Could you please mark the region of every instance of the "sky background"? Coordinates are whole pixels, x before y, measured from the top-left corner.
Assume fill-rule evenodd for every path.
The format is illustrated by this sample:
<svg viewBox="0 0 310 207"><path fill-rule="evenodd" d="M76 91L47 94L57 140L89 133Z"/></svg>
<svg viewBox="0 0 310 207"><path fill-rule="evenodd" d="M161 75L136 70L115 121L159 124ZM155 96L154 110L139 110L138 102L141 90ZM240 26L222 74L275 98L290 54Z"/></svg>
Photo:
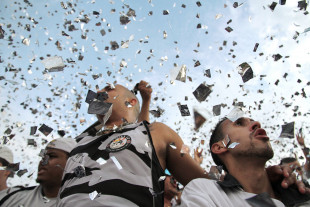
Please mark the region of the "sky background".
<svg viewBox="0 0 310 207"><path fill-rule="evenodd" d="M2 0L0 6L0 25L5 32L4 38L0 40L0 102L1 112L0 121L1 143L7 137L16 135L5 144L14 151L14 162L20 162L20 168L29 170L23 176L8 180L10 185L35 185L39 150L44 148L47 142L59 137L56 130L65 130L65 137L74 138L95 121L95 117L87 113L88 104L84 102L88 89L95 91L97 86L102 89L107 83L118 83L131 88L142 79L149 82L153 89L151 109L161 108L165 112L158 118L151 116L151 121L163 122L179 133L192 152L197 147L204 149L204 161L202 165L207 170L213 164L208 149L210 132L217 122L232 110L234 102L243 102L248 116L260 122L270 136L275 155L268 165L279 163L280 157L295 156L301 157L302 153L295 139L279 138L282 124L295 121L295 131L302 127L306 137L306 144L310 142L309 138L310 114L309 96L310 92L310 43L309 32L304 32L310 25L309 8L302 10L298 7L298 1L287 1L285 5L277 4L273 12L269 7L273 2L268 0L238 2L239 7L233 8L234 1L184 1L145 0L129 1L96 0L88 1L20 1ZM57 56L62 57L66 66L62 72L48 72L41 61L49 56ZM212 86L212 91L205 101L200 102L193 96L193 92L201 83ZM242 62L247 62L252 68L255 77L244 84L237 68ZM186 82L171 81L170 70L186 65ZM195 107L207 120L199 131L195 131L193 112ZM53 132L47 136L38 131L35 135L30 135L30 126L42 126L43 123L53 128ZM192 116L182 117L177 103L187 104ZM124 26L120 22L120 16L126 15L129 10L134 10L136 16L129 16L130 22ZM220 116L214 116L212 112L213 105L223 104ZM115 50L111 50L111 41L116 41L120 47ZM37 146L27 145L27 139L35 139ZM272 57L278 53L283 57L277 61ZM211 78L204 75L208 68L211 73ZM253 52L255 43L259 43L257 51ZM234 31L226 32L225 27L231 27ZM299 34L297 38L293 38L297 31ZM197 60L201 64L195 67ZM93 76L99 76L96 80ZM302 96L303 90L306 95Z"/></svg>

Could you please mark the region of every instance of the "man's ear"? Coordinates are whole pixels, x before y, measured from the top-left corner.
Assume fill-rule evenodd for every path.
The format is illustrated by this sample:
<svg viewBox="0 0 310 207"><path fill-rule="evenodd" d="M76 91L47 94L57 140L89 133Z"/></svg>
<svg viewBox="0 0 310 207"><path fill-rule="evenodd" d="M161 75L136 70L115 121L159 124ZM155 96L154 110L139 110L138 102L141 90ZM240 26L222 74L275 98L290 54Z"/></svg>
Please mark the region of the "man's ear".
<svg viewBox="0 0 310 207"><path fill-rule="evenodd" d="M225 153L228 149L225 147L224 146L222 143L223 142L217 142L213 144L211 148L211 151L215 154L221 154Z"/></svg>
<svg viewBox="0 0 310 207"><path fill-rule="evenodd" d="M129 100L130 105L135 106L137 103L138 102L137 99L133 98Z"/></svg>

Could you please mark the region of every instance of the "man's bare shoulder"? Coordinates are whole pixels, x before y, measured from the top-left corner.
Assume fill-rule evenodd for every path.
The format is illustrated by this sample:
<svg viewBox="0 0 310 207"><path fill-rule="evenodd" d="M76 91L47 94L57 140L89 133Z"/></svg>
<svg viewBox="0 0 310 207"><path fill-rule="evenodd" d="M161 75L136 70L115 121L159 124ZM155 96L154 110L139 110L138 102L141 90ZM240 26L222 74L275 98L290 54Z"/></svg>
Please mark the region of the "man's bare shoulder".
<svg viewBox="0 0 310 207"><path fill-rule="evenodd" d="M170 131L172 131L172 129L165 124L160 122L154 122L150 124L149 127L150 131L154 133L154 132L162 134L167 133Z"/></svg>

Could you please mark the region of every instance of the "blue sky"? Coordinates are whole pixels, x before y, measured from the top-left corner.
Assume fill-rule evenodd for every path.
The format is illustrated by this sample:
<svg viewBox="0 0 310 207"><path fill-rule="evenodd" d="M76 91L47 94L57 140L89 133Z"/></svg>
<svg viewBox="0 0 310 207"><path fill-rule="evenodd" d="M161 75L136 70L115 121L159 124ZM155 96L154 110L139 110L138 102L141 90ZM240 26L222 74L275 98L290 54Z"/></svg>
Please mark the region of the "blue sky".
<svg viewBox="0 0 310 207"><path fill-rule="evenodd" d="M270 135L274 149L278 153L270 163L277 163L280 157L296 154L300 155L300 149L294 147L294 140L280 139L281 125L286 122L295 121L296 131L302 126L307 135L309 131L309 97L310 91L308 83L310 78L309 66L310 42L308 33L302 33L309 25L309 16L297 8L298 1L287 1L286 5L277 5L273 12L268 6L273 2L249 0L237 8L232 7L234 1L201 1L200 7L193 1L148 1L144 0L134 1L66 1L67 9L61 7L61 1L36 2L31 7L23 1L15 1L3 0L0 6L0 24L6 33L4 39L0 39L1 73L6 78L0 81L1 128L2 136L7 128L12 127L12 134L17 134L7 145L15 151L16 157L15 162L21 162L21 168L27 168L29 172L21 178L15 178L11 183L35 184L36 168L39 158L34 156L43 147L42 138L49 141L58 137L56 129L64 129L67 133L66 137L75 137L95 120L93 116L87 115L87 104L84 102L88 89L95 90L95 86L103 87L106 83L116 81L131 88L142 79L151 83L154 92L151 109L162 108L166 112L159 118L152 117L152 121L164 122L179 133L192 150L196 147L208 148L208 144L200 145L200 140L204 139L207 144L210 131L218 120L230 112L234 100L243 101L252 118L261 121ZM61 56L67 65L62 72L45 73L40 57L46 58L48 54L52 56ZM191 77L192 81L170 83L170 70L174 68L174 64L187 66L187 76ZM212 92L205 102L199 103L191 93L202 83L213 85ZM253 69L254 78L244 84L236 68L243 62L248 62ZM201 112L208 115L207 120L199 132L194 132L193 107L198 107ZM30 126L39 126L44 123L53 128L53 132L47 137L38 132L36 136L29 136ZM129 8L135 10L136 18L130 17L131 23L122 26L119 21L120 15L128 12ZM178 102L188 105L191 112L191 117L182 117L177 106ZM220 117L212 116L212 106L219 104L226 104ZM110 41L116 41L121 47L121 42L129 41L129 47L110 50ZM211 164L210 154L205 150L205 160L202 167L208 168ZM27 146L28 138L35 138L39 147ZM307 98L294 94L297 90L300 94L302 87L307 94ZM203 75L205 69L211 69L211 79ZM63 25L69 21L78 30L68 31L69 24ZM280 54L284 57L277 61L273 61L273 54ZM297 105L301 116L294 116L293 110ZM29 39L31 44L25 46L22 42L23 37ZM77 20L85 18L84 14L90 19L86 24ZM21 71L5 72L5 68L13 68ZM253 52L255 43L260 43L257 52ZM295 41L293 37L296 31L301 34ZM127 67L119 67L122 60L127 63ZM78 101L82 105L79 110L74 106ZM61 52L55 45L57 40L61 45ZM234 30L229 33L225 29L228 25ZM78 61L79 53L85 57L82 61ZM26 23L31 26L30 32L25 29ZM32 114L30 108L37 109L38 113ZM103 37L99 31L103 29L107 32ZM197 59L202 65L193 67ZM169 10L169 15L163 15L163 10ZM95 81L91 75L101 75ZM284 103L290 103L291 107L285 107ZM87 39L82 39L80 35L86 35ZM52 113L52 117L47 116L48 111ZM201 24L202 28L197 29L197 24ZM63 36L62 31L71 36ZM10 45L9 35L13 40ZM100 13L94 16L93 11ZM31 84L38 85L34 89ZM273 84L279 79L278 85ZM193 137L199 138L192 142ZM104 50L109 45L109 51ZM62 94L56 97L54 93ZM68 60L76 61L71 64ZM164 39L164 32L168 35ZM286 72L288 77L283 78Z"/></svg>

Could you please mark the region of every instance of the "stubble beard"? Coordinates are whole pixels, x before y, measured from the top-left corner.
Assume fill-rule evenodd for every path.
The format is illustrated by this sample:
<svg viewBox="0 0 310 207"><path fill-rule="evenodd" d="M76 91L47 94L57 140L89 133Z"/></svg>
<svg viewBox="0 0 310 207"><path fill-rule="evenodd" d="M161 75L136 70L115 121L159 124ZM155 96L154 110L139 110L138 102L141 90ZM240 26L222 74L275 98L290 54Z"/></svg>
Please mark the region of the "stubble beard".
<svg viewBox="0 0 310 207"><path fill-rule="evenodd" d="M270 145L267 144L266 147L262 148L259 148L255 147L254 143L251 140L250 147L250 148L246 150L237 152L236 155L241 157L245 157L258 158L263 159L267 161L274 157L274 153Z"/></svg>

